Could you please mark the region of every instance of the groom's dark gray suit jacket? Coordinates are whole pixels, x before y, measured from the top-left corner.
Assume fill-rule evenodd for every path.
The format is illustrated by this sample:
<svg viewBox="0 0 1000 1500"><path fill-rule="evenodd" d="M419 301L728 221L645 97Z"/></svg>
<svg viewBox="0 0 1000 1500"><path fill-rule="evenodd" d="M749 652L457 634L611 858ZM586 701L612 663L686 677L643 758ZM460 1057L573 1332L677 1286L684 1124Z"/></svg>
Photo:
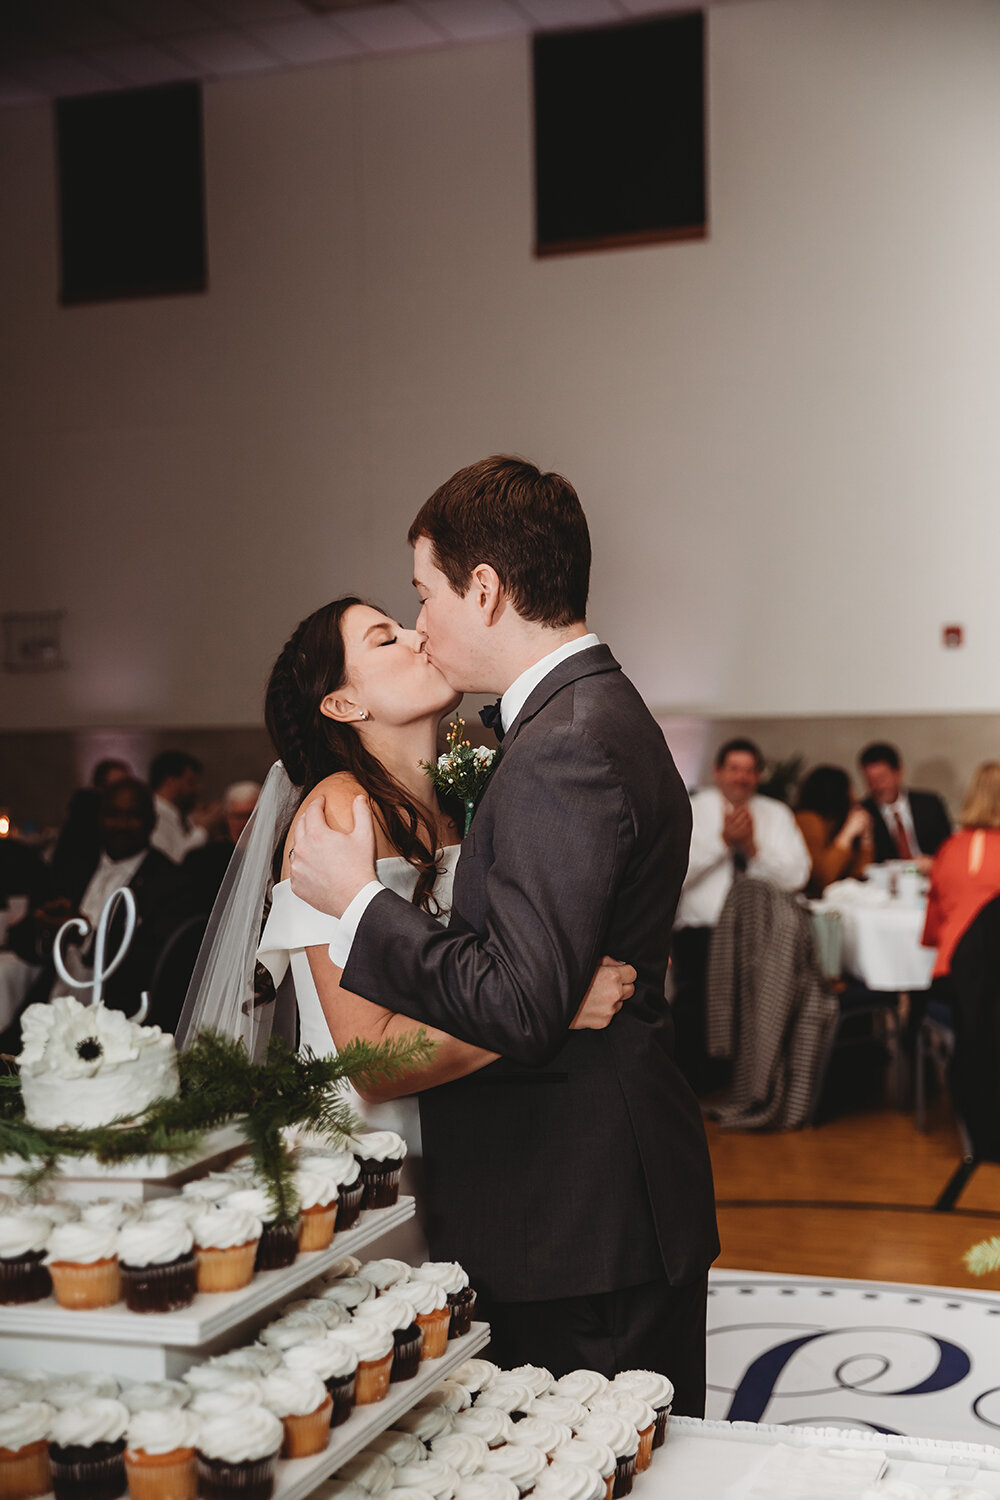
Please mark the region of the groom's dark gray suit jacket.
<svg viewBox="0 0 1000 1500"><path fill-rule="evenodd" d="M495 1052L503 1059L469 1077L420 1094L432 1254L462 1262L475 1286L501 1301L538 1301L612 1290L660 1278L682 1285L702 1276L718 1251L711 1170L699 1106L673 1061L672 1024L663 996L672 920L687 864L691 822L690 803L660 730L606 646L597 645L565 659L535 688L504 739L502 758L478 806L458 864L448 929L392 892L378 894L362 918L342 980L344 988ZM568 1030L603 954L633 963L639 973L634 996L605 1031Z"/></svg>

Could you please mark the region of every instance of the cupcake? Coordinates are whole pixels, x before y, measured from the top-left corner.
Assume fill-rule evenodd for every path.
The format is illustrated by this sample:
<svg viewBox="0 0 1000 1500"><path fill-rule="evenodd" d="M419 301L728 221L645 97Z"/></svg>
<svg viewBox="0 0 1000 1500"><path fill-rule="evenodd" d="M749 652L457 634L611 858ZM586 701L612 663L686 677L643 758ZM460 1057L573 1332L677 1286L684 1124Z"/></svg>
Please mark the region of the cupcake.
<svg viewBox="0 0 1000 1500"><path fill-rule="evenodd" d="M328 1170L324 1172L316 1167L309 1169L299 1167L294 1174L294 1185L300 1208L298 1252L309 1253L327 1249L332 1242L338 1211L338 1186L335 1173Z"/></svg>
<svg viewBox="0 0 1000 1500"><path fill-rule="evenodd" d="M499 1474L485 1472L477 1475L461 1479L455 1494L454 1500L518 1500L519 1490L515 1483Z"/></svg>
<svg viewBox="0 0 1000 1500"><path fill-rule="evenodd" d="M424 1444L428 1445L437 1437L451 1431L455 1425L456 1415L443 1406L434 1408L415 1408L405 1413L394 1421L393 1429L415 1436Z"/></svg>
<svg viewBox="0 0 1000 1500"><path fill-rule="evenodd" d="M319 1376L310 1372L282 1368L263 1378L263 1405L281 1419L284 1431L281 1453L282 1457L290 1459L305 1457L323 1451L328 1444L333 1408L332 1398Z"/></svg>
<svg viewBox="0 0 1000 1500"><path fill-rule="evenodd" d="M282 1321L303 1314L308 1314L321 1320L328 1331L347 1325L350 1321L350 1315L346 1309L332 1302L319 1297L305 1297L287 1304L282 1311Z"/></svg>
<svg viewBox="0 0 1000 1500"><path fill-rule="evenodd" d="M265 1375L271 1373L281 1365L282 1361L279 1351L257 1344L247 1345L210 1358L205 1364L214 1371L228 1372L242 1378L247 1375Z"/></svg>
<svg viewBox="0 0 1000 1500"><path fill-rule="evenodd" d="M32 1204L30 1211L34 1213L38 1213L49 1219L53 1228L72 1222L78 1222L81 1217L80 1205L74 1202L66 1201L58 1202L39 1202Z"/></svg>
<svg viewBox="0 0 1000 1500"><path fill-rule="evenodd" d="M191 1398L191 1390L180 1381L174 1380L165 1380L154 1382L138 1382L130 1386L126 1386L121 1392L119 1398L132 1415L142 1411L165 1411L178 1410L186 1406Z"/></svg>
<svg viewBox="0 0 1000 1500"><path fill-rule="evenodd" d="M225 1416L263 1405L264 1380L268 1377L247 1375L240 1377L234 1375L227 1383L211 1388L202 1389L195 1392L190 1403L190 1411L205 1419Z"/></svg>
<svg viewBox="0 0 1000 1500"><path fill-rule="evenodd" d="M262 1232L261 1220L248 1212L226 1207L216 1207L195 1218L191 1226L195 1245L198 1291L208 1293L233 1291L249 1284L253 1276L255 1259Z"/></svg>
<svg viewBox="0 0 1000 1500"><path fill-rule="evenodd" d="M427 1451L423 1443L413 1435L393 1429L389 1429L378 1434L369 1441L367 1451L382 1453L397 1466L422 1461Z"/></svg>
<svg viewBox="0 0 1000 1500"><path fill-rule="evenodd" d="M433 1439L430 1445L430 1454L451 1467L461 1477L467 1477L480 1471L483 1467L489 1445L480 1437L453 1431Z"/></svg>
<svg viewBox="0 0 1000 1500"><path fill-rule="evenodd" d="M516 1424L515 1441L520 1444L524 1444L537 1448L548 1460L557 1447L571 1439L573 1430L567 1425L550 1421L542 1417L528 1415Z"/></svg>
<svg viewBox="0 0 1000 1500"><path fill-rule="evenodd" d="M70 1309L92 1309L114 1305L120 1298L120 1276L116 1250L116 1232L106 1227L79 1222L69 1221L53 1228L49 1237L46 1259L56 1299L62 1307Z"/></svg>
<svg viewBox="0 0 1000 1500"><path fill-rule="evenodd" d="M46 1247L52 1228L49 1218L37 1213L21 1212L0 1216L0 1303L11 1305L39 1301L52 1293L52 1281L44 1263Z"/></svg>
<svg viewBox="0 0 1000 1500"><path fill-rule="evenodd" d="M477 1408L495 1409L504 1412L516 1423L526 1416L529 1408L536 1397L531 1387L511 1380L502 1372L478 1397L476 1403Z"/></svg>
<svg viewBox="0 0 1000 1500"><path fill-rule="evenodd" d="M469 1409L472 1404L472 1397L468 1390L455 1379L443 1379L421 1398L417 1404L421 1406L444 1406L456 1413Z"/></svg>
<svg viewBox="0 0 1000 1500"><path fill-rule="evenodd" d="M556 1500L603 1500L606 1490L604 1480L598 1471L578 1464L564 1461L551 1461L536 1483L536 1494Z"/></svg>
<svg viewBox="0 0 1000 1500"><path fill-rule="evenodd" d="M470 1287L468 1275L457 1262L426 1262L413 1272L415 1279L432 1281L442 1286L446 1293L451 1316L449 1338L454 1339L469 1333L476 1299L475 1291ZM533 1394L541 1393L533 1389Z"/></svg>
<svg viewBox="0 0 1000 1500"><path fill-rule="evenodd" d="M176 1409L169 1410L144 1410L133 1415L129 1423L124 1458L130 1500L195 1500L197 1481L195 1449L199 1428L198 1418L192 1412Z"/></svg>
<svg viewBox="0 0 1000 1500"><path fill-rule="evenodd" d="M83 1222L92 1223L119 1231L124 1225L134 1222L143 1215L143 1206L140 1202L124 1199L98 1199L82 1206L80 1217Z"/></svg>
<svg viewBox="0 0 1000 1500"><path fill-rule="evenodd" d="M329 1336L331 1340L347 1345L358 1358L355 1386L355 1402L357 1406L374 1403L384 1398L388 1391L395 1349L394 1334L380 1321L355 1319L350 1326L340 1330Z"/></svg>
<svg viewBox="0 0 1000 1500"><path fill-rule="evenodd" d="M612 1494L613 1500L619 1500L630 1493L633 1484L636 1458L639 1446L639 1437L636 1428L619 1413L609 1407L592 1413L581 1427L577 1436L582 1439L610 1447L615 1455L616 1465Z"/></svg>
<svg viewBox="0 0 1000 1500"><path fill-rule="evenodd" d="M448 1464L432 1454L419 1463L400 1466L396 1470L395 1480L398 1487L417 1487L432 1495L435 1500L453 1500L460 1478L459 1474Z"/></svg>
<svg viewBox="0 0 1000 1500"><path fill-rule="evenodd" d="M567 1396L556 1394L546 1394L536 1398L531 1404L528 1412L528 1416L539 1417L568 1426L574 1433L587 1418L588 1410L583 1404Z"/></svg>
<svg viewBox="0 0 1000 1500"><path fill-rule="evenodd" d="M452 1373L452 1377L468 1389L474 1400L480 1392L486 1388L500 1372L499 1367L488 1360L475 1357L466 1361Z"/></svg>
<svg viewBox="0 0 1000 1500"><path fill-rule="evenodd" d="M351 1148L359 1164L363 1184L362 1209L379 1209L393 1206L398 1201L401 1167L407 1148L402 1137L391 1131L374 1131L354 1136L351 1141Z"/></svg>
<svg viewBox="0 0 1000 1500"><path fill-rule="evenodd" d="M397 1259L383 1258L369 1261L361 1265L356 1273L360 1278L370 1281L379 1294L394 1290L398 1291L401 1284L410 1282L412 1269L408 1263Z"/></svg>
<svg viewBox="0 0 1000 1500"><path fill-rule="evenodd" d="M175 1217L151 1222L138 1222L125 1225L118 1233L117 1252L125 1303L131 1311L139 1313L164 1313L192 1305L197 1287L197 1275L192 1231L183 1219Z"/></svg>
<svg viewBox="0 0 1000 1500"><path fill-rule="evenodd" d="M563 1462L581 1466L599 1472L605 1487L605 1500L612 1500L617 1462L615 1453L608 1445L575 1437L559 1447L552 1456L552 1463Z"/></svg>
<svg viewBox="0 0 1000 1500"><path fill-rule="evenodd" d="M301 1157L298 1164L302 1170L317 1170L329 1172L336 1181L338 1203L336 1229L337 1233L345 1231L355 1224L361 1211L364 1188L360 1165L352 1152L344 1150L322 1154L309 1154ZM348 1274L356 1274L356 1269Z"/></svg>
<svg viewBox="0 0 1000 1500"><path fill-rule="evenodd" d="M555 1383L554 1378L548 1369L530 1364L524 1364L503 1372L505 1377L517 1382L528 1385L536 1397L540 1396L552 1390Z"/></svg>
<svg viewBox="0 0 1000 1500"><path fill-rule="evenodd" d="M154 1222L164 1218L179 1218L190 1224L200 1215L212 1206L201 1199L185 1197L178 1194L148 1200L143 1204L141 1218L144 1222Z"/></svg>
<svg viewBox="0 0 1000 1500"><path fill-rule="evenodd" d="M124 1461L125 1435L129 1421L129 1412L123 1404L115 1399L97 1397L57 1412L49 1428L49 1455L55 1500L115 1500L124 1493L126 1486Z"/></svg>
<svg viewBox="0 0 1000 1500"><path fill-rule="evenodd" d="M555 1382L554 1393L568 1396L586 1406L609 1388L610 1383L607 1377L597 1371L582 1368L568 1373Z"/></svg>
<svg viewBox="0 0 1000 1500"><path fill-rule="evenodd" d="M439 1358L446 1353L451 1317L451 1313L444 1288L435 1282L410 1280L405 1284L405 1296L414 1308L415 1318L423 1333L422 1360Z"/></svg>
<svg viewBox="0 0 1000 1500"><path fill-rule="evenodd" d="M335 1280L356 1277L360 1271L362 1263L356 1256L347 1255L343 1257L327 1270L324 1276L324 1282L328 1284ZM354 1158L347 1153L338 1153L355 1165Z"/></svg>
<svg viewBox="0 0 1000 1500"><path fill-rule="evenodd" d="M619 1373L612 1383L612 1390L625 1392L647 1402L654 1409L656 1421L652 1445L653 1451L664 1443L674 1395L674 1386L668 1378L657 1372L645 1370L630 1370Z"/></svg>
<svg viewBox="0 0 1000 1500"><path fill-rule="evenodd" d="M482 1438L490 1448L500 1446L503 1442L515 1441L516 1427L507 1414L499 1410L483 1407L478 1404L469 1409L455 1414L452 1430L457 1433L466 1434Z"/></svg>
<svg viewBox="0 0 1000 1500"><path fill-rule="evenodd" d="M374 1284L358 1276L325 1281L319 1294L320 1300L329 1302L351 1313L364 1302L375 1298L377 1294Z"/></svg>
<svg viewBox="0 0 1000 1500"><path fill-rule="evenodd" d="M9 1407L0 1413L0 1495L5 1500L29 1500L48 1493L52 1486L47 1441L52 1421L57 1413L49 1403L25 1401Z"/></svg>
<svg viewBox="0 0 1000 1500"><path fill-rule="evenodd" d="M59 1410L78 1405L82 1402L96 1398L107 1399L119 1399L119 1381L112 1375L100 1372L82 1371L62 1377L52 1377L45 1382L44 1399Z"/></svg>
<svg viewBox="0 0 1000 1500"><path fill-rule="evenodd" d="M260 1406L245 1408L236 1414L206 1418L201 1425L197 1443L198 1493L202 1500L270 1500L274 1486L276 1460L284 1438L283 1423L270 1411Z"/></svg>
<svg viewBox="0 0 1000 1500"><path fill-rule="evenodd" d="M401 1296L388 1294L360 1305L355 1314L355 1323L375 1322L387 1328L392 1333L394 1349L389 1382L402 1382L412 1379L416 1374L420 1363L423 1338L422 1330L416 1321L413 1306Z"/></svg>
<svg viewBox="0 0 1000 1500"><path fill-rule="evenodd" d="M617 1389L612 1385L607 1392L592 1403L590 1409L592 1414L607 1409L618 1410L635 1428L639 1437L639 1446L636 1457L635 1473L642 1473L649 1467L656 1424L656 1413L648 1403Z"/></svg>
<svg viewBox="0 0 1000 1500"><path fill-rule="evenodd" d="M385 1495L394 1485L397 1468L396 1464L382 1453L367 1449L345 1461L337 1471L336 1479L356 1485L368 1496L377 1497Z"/></svg>
<svg viewBox="0 0 1000 1500"><path fill-rule="evenodd" d="M538 1448L514 1442L488 1451L483 1472L499 1474L513 1481L517 1486L520 1495L525 1495L533 1489L539 1476L547 1466L547 1458Z"/></svg>
<svg viewBox="0 0 1000 1500"><path fill-rule="evenodd" d="M270 1194L262 1188L252 1187L229 1193L222 1206L226 1210L248 1212L260 1220L263 1227L256 1255L254 1270L259 1271L282 1269L292 1264L298 1252L299 1220L290 1225L276 1223Z"/></svg>
<svg viewBox="0 0 1000 1500"><path fill-rule="evenodd" d="M260 1332L259 1340L262 1345L281 1354L299 1344L321 1340L325 1338L330 1329L327 1323L318 1316L308 1313L298 1313L285 1316L268 1325Z"/></svg>
<svg viewBox="0 0 1000 1500"><path fill-rule="evenodd" d="M331 1427L339 1426L347 1420L355 1406L356 1379L359 1360L357 1351L341 1340L337 1335L331 1334L321 1340L300 1344L286 1351L283 1364L291 1371L312 1373L322 1380L332 1400Z"/></svg>
<svg viewBox="0 0 1000 1500"><path fill-rule="evenodd" d="M42 1399L44 1395L44 1383L34 1390L29 1387L28 1383L14 1375L0 1375L0 1412L4 1411L23 1402Z"/></svg>
<svg viewBox="0 0 1000 1500"><path fill-rule="evenodd" d="M181 1196L208 1205L219 1204L233 1192L243 1189L246 1185L245 1178L240 1174L229 1172L212 1172L203 1177L189 1181L182 1186Z"/></svg>

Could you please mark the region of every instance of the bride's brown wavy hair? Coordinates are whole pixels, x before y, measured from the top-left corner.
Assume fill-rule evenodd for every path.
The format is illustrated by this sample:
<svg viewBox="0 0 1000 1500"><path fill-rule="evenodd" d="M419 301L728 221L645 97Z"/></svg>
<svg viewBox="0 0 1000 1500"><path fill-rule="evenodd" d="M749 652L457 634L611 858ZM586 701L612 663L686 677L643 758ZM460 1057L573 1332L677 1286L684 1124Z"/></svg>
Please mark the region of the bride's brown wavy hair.
<svg viewBox="0 0 1000 1500"><path fill-rule="evenodd" d="M346 683L346 657L342 624L347 609L367 602L351 595L327 604L302 621L284 646L271 671L265 697L265 726L291 780L307 793L328 775L346 770L356 779L370 800L376 818L391 846L419 871L412 903L436 915L437 906L432 893L437 872L437 832L426 812L417 805L404 788L366 748L355 728L320 713L322 699Z"/></svg>

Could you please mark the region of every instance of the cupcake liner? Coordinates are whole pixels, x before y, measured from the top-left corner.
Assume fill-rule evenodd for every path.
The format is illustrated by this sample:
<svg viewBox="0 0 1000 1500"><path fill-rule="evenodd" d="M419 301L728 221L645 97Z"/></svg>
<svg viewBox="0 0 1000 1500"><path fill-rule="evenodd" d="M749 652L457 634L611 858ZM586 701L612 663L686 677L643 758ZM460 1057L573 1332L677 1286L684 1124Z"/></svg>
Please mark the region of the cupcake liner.
<svg viewBox="0 0 1000 1500"><path fill-rule="evenodd" d="M298 1252L303 1253L310 1253L328 1248L332 1241L335 1230L339 1203L335 1200L331 1203L301 1210L301 1214L298 1239Z"/></svg>
<svg viewBox="0 0 1000 1500"><path fill-rule="evenodd" d="M252 1240L243 1245L224 1248L195 1246L197 1291L205 1293L227 1292L247 1286L252 1280L258 1241Z"/></svg>
<svg viewBox="0 0 1000 1500"><path fill-rule="evenodd" d="M361 1159L360 1163L363 1192L362 1207L366 1209L386 1208L395 1205L398 1200L402 1160L379 1161L371 1159Z"/></svg>
<svg viewBox="0 0 1000 1500"><path fill-rule="evenodd" d="M63 1447L50 1442L49 1451L53 1491L57 1500L116 1500L125 1493L126 1485L124 1458L125 1439L114 1443L104 1442L88 1446L78 1445Z"/></svg>
<svg viewBox="0 0 1000 1500"><path fill-rule="evenodd" d="M342 1231L349 1229L356 1223L361 1211L365 1188L364 1179L360 1176L351 1186L340 1186L338 1190L338 1215L336 1229Z"/></svg>
<svg viewBox="0 0 1000 1500"><path fill-rule="evenodd" d="M290 1266L296 1258L298 1251L298 1226L289 1227L266 1223L257 1249L254 1267L255 1271L262 1271L280 1269Z"/></svg>
<svg viewBox="0 0 1000 1500"><path fill-rule="evenodd" d="M20 1257L0 1260L0 1304L13 1305L41 1300L52 1293L52 1283L48 1268L42 1264L44 1250L28 1252Z"/></svg>
<svg viewBox="0 0 1000 1500"><path fill-rule="evenodd" d="M429 1314L417 1315L416 1321L423 1331L423 1343L421 1353L421 1360L441 1358L446 1352L451 1319L451 1310L446 1306Z"/></svg>
<svg viewBox="0 0 1000 1500"><path fill-rule="evenodd" d="M636 1466L635 1455L626 1455L617 1458L613 1489L614 1500L621 1500L622 1496L627 1496L632 1490Z"/></svg>
<svg viewBox="0 0 1000 1500"><path fill-rule="evenodd" d="M606 1483L605 1500L613 1500L615 1480L616 1478L616 1470L607 1476Z"/></svg>
<svg viewBox="0 0 1000 1500"><path fill-rule="evenodd" d="M393 1350L378 1361L359 1361L355 1379L355 1406L372 1404L383 1399L388 1392L393 1358Z"/></svg>
<svg viewBox="0 0 1000 1500"><path fill-rule="evenodd" d="M471 1328L472 1318L476 1300L476 1291L470 1287L465 1287L460 1292L448 1295L448 1305L451 1313L448 1339L454 1339L468 1334Z"/></svg>
<svg viewBox="0 0 1000 1500"><path fill-rule="evenodd" d="M197 1489L197 1466L193 1449L179 1449L163 1454L148 1454L141 1450L137 1451L126 1449L124 1459L130 1500L195 1500Z"/></svg>
<svg viewBox="0 0 1000 1500"><path fill-rule="evenodd" d="M292 1459L313 1455L324 1450L328 1444L334 1403L328 1395L322 1404L313 1412L305 1415L291 1414L283 1417L284 1438L281 1450L281 1458ZM141 1497L132 1496L132 1500L141 1500Z"/></svg>
<svg viewBox="0 0 1000 1500"><path fill-rule="evenodd" d="M60 1306L69 1309L93 1309L112 1305L119 1301L121 1293L119 1265L116 1257L108 1257L89 1264L53 1261L49 1267L55 1297Z"/></svg>
<svg viewBox="0 0 1000 1500"><path fill-rule="evenodd" d="M663 1445L669 1425L671 1409L669 1405L661 1409L657 1410L652 1447L654 1451Z"/></svg>
<svg viewBox="0 0 1000 1500"><path fill-rule="evenodd" d="M168 1263L155 1265L132 1266L120 1261L121 1280L125 1304L132 1311L139 1313L163 1313L190 1306L197 1290L197 1274L195 1256L193 1251Z"/></svg>
<svg viewBox="0 0 1000 1500"><path fill-rule="evenodd" d="M635 1468L635 1474L641 1473L649 1468L651 1461L656 1422L639 1432L639 1447L636 1455Z"/></svg>
<svg viewBox="0 0 1000 1500"><path fill-rule="evenodd" d="M343 1424L350 1417L355 1405L355 1395L356 1377L354 1371L350 1375L343 1377L331 1377L325 1383L333 1403L329 1426L333 1428Z"/></svg>
<svg viewBox="0 0 1000 1500"><path fill-rule="evenodd" d="M417 1373L421 1359L423 1336L421 1329L416 1322L403 1329L394 1331L394 1348L391 1367L390 1382L403 1382L413 1378Z"/></svg>
<svg viewBox="0 0 1000 1500"><path fill-rule="evenodd" d="M48 1493L51 1488L51 1477L47 1443L44 1438L16 1450L0 1448L0 1500L30 1500Z"/></svg>
<svg viewBox="0 0 1000 1500"><path fill-rule="evenodd" d="M274 1487L276 1454L259 1460L235 1463L212 1459L197 1453L198 1493L202 1500L270 1500Z"/></svg>

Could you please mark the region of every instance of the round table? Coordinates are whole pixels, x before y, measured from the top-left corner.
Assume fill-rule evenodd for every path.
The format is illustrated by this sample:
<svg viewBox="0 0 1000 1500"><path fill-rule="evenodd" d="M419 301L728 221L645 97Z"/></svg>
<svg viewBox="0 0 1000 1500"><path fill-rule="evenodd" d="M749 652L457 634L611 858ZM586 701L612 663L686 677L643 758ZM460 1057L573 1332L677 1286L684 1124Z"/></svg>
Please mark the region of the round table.
<svg viewBox="0 0 1000 1500"><path fill-rule="evenodd" d="M925 901L915 902L886 897L882 900L861 897L862 887L856 896L831 887L822 900L811 903L815 912L835 911L840 914L842 933L842 965L844 970L862 980L871 991L908 993L930 989L936 950L921 946L926 910Z"/></svg>

